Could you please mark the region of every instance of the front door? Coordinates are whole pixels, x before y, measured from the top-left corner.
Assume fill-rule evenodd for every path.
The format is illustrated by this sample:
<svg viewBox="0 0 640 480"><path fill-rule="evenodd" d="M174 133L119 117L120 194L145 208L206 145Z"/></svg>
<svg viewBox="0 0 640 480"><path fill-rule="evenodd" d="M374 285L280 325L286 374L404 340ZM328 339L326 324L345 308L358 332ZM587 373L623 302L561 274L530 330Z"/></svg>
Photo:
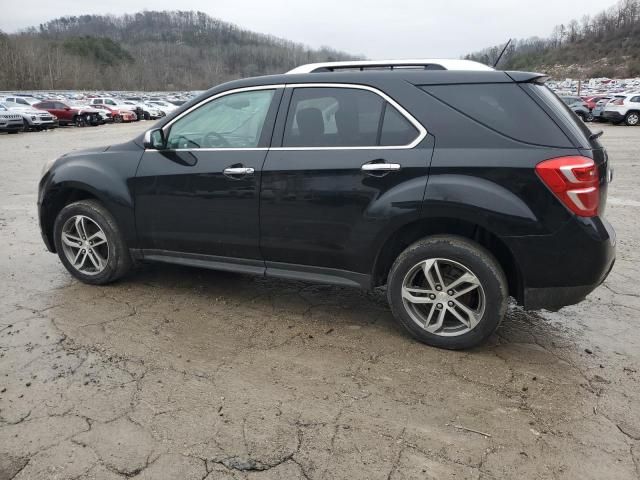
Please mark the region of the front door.
<svg viewBox="0 0 640 480"><path fill-rule="evenodd" d="M262 174L261 209L261 246L269 274L295 277L288 272L297 270L321 280L323 275L338 276L363 285L367 278L348 274L353 271L368 276L376 254L374 246L398 222L406 222L419 216L434 142L422 126L400 106L384 94L368 87L349 85L293 85L285 120L281 146L275 145L269 151Z"/></svg>
<svg viewBox="0 0 640 480"><path fill-rule="evenodd" d="M191 109L164 128L166 145L162 150L145 150L135 179L136 219L139 242L145 256L190 254L243 259L261 259L259 248L259 191L261 170L270 140L273 123L281 91L273 87L255 87L223 93L205 100L198 106Z"/></svg>

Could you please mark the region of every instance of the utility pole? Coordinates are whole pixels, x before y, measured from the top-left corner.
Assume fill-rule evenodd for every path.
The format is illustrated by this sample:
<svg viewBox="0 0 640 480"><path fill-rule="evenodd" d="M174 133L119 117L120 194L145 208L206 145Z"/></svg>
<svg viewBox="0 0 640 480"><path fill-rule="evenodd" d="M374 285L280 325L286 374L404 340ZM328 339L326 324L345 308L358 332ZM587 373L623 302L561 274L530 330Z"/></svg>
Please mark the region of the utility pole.
<svg viewBox="0 0 640 480"><path fill-rule="evenodd" d="M581 80L579 80L578 83L578 89L577 94L579 98L581 95Z"/></svg>

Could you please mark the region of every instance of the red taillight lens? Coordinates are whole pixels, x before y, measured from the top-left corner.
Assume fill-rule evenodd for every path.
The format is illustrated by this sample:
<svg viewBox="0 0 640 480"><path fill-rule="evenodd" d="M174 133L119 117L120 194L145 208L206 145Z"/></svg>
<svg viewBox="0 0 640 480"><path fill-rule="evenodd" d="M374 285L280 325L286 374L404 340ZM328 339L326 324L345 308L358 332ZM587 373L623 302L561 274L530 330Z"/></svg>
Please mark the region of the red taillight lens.
<svg viewBox="0 0 640 480"><path fill-rule="evenodd" d="M578 216L589 217L597 215L599 200L599 181L597 167L592 159L580 156L552 158L536 165L537 174L563 204Z"/></svg>

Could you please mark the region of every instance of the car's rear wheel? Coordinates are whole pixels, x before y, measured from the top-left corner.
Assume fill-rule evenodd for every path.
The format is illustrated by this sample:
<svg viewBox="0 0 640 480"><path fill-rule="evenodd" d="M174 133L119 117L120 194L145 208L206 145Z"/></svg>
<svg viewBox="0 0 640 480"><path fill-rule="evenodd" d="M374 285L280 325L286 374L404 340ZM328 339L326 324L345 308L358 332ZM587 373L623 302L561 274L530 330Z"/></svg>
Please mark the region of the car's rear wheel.
<svg viewBox="0 0 640 480"><path fill-rule="evenodd" d="M589 112L586 116L585 121L588 122L593 122L594 120L594 116L592 112Z"/></svg>
<svg viewBox="0 0 640 480"><path fill-rule="evenodd" d="M639 124L640 122L640 114L637 112L629 112L625 117L625 123L629 126L635 126Z"/></svg>
<svg viewBox="0 0 640 480"><path fill-rule="evenodd" d="M82 115L76 115L78 116L74 117L74 122L77 127L85 127L86 125L86 120L84 116Z"/></svg>
<svg viewBox="0 0 640 480"><path fill-rule="evenodd" d="M426 344L442 348L455 349L471 348L484 342L497 328L506 313L508 292L505 274L492 254L479 245L462 237L439 235L421 240L408 247L395 261L389 274L387 295L393 314L407 331L416 339Z"/></svg>
<svg viewBox="0 0 640 480"><path fill-rule="evenodd" d="M113 118L114 123L122 123L123 119L122 116L118 115L115 115Z"/></svg>
<svg viewBox="0 0 640 480"><path fill-rule="evenodd" d="M85 283L94 284L104 284L112 282L123 276L131 269L132 261L125 240L112 215L98 202L94 200L83 200L68 205L62 209L55 220L54 229L54 240L57 252L63 264L71 274Z"/></svg>

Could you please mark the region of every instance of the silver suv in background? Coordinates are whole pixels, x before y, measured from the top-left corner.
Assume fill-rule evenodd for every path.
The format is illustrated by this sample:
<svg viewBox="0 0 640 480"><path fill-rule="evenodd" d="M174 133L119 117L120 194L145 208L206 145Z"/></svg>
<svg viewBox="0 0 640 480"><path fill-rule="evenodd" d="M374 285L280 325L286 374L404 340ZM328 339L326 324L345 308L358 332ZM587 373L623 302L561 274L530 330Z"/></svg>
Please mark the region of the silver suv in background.
<svg viewBox="0 0 640 480"><path fill-rule="evenodd" d="M22 118L23 124L23 128L25 131L32 130L42 130L54 128L58 126L58 121L56 116L46 111L37 109L30 106L25 106L19 103L4 102L0 102L0 104L13 113L20 115Z"/></svg>
<svg viewBox="0 0 640 480"><path fill-rule="evenodd" d="M614 96L606 105L604 111L604 118L615 124L619 124L623 122L630 126L635 126L640 124L640 93L632 93L630 94L623 94Z"/></svg>
<svg viewBox="0 0 640 480"><path fill-rule="evenodd" d="M11 111L2 105L0 105L0 132L16 133L22 130L24 126L22 118L20 115Z"/></svg>

